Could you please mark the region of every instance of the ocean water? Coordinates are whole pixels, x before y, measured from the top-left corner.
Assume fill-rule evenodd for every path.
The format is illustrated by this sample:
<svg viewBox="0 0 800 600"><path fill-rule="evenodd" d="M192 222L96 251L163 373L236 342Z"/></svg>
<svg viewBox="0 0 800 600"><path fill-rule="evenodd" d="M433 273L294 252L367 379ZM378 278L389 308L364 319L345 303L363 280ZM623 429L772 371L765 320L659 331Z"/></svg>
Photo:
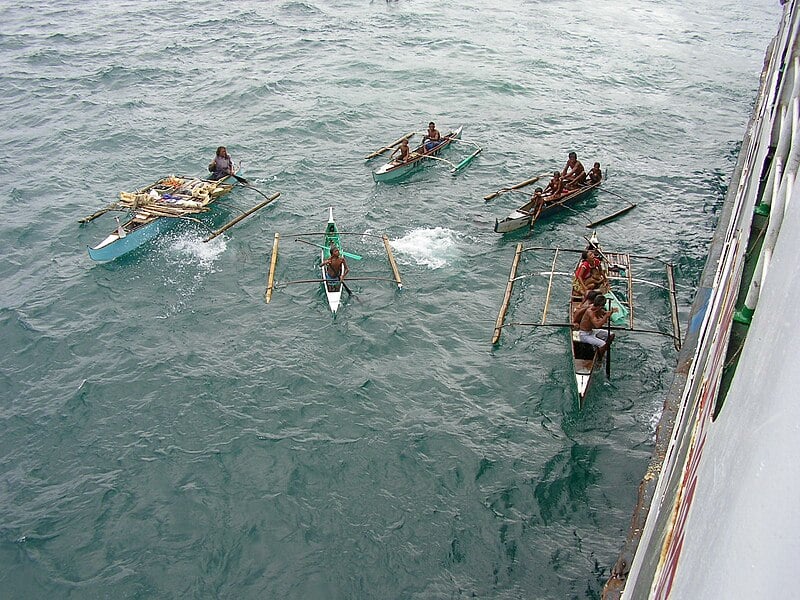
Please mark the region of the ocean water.
<svg viewBox="0 0 800 600"><path fill-rule="evenodd" d="M0 343L0 595L6 598L597 598L625 535L677 354L667 337L619 334L609 380L598 374L582 411L577 408L566 334L558 329L509 326L496 347L489 344L516 243L579 249L588 222L635 202L638 208L597 230L605 248L662 258L675 263L681 316L685 319L758 87L763 57L782 11L776 0L595 2L579 1L272 1L203 6L188 2L45 2L0 6L0 132L6 176L0 184ZM253 186L281 198L207 245L203 226L189 222L110 264L92 263L85 250L115 227L111 214L81 226L77 221L118 197L171 173L201 173L218 145L225 144ZM330 206L342 231L388 235L403 279L402 292L385 280L351 281L354 294L333 319L319 285L280 285L267 305L264 293L274 233L281 232L277 282L316 277L317 250L293 241L292 233L322 231ZM531 231L498 237L491 227L526 197L510 193L484 203L485 193L562 167L571 149L588 165L599 160L608 175L601 192ZM434 119L441 131L464 125L464 138L484 148L470 166L454 177L440 161L395 184L374 184L365 155ZM508 321L529 323L540 317L552 254L530 252L522 262ZM375 237L351 235L344 247L365 257L351 263L352 276L391 277L385 251ZM666 295L645 285L635 298L638 325L665 329L668 321ZM220 226L262 198L238 187L204 221ZM556 285L550 318L561 321L566 301ZM455 163L471 151L457 143L441 156ZM664 282L662 270L644 264L635 275Z"/></svg>

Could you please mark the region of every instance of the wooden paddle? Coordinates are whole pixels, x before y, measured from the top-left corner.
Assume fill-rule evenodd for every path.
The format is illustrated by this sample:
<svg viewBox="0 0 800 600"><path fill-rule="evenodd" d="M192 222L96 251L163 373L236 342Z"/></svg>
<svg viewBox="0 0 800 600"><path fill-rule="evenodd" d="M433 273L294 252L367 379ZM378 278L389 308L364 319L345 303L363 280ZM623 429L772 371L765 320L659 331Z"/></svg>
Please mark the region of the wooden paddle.
<svg viewBox="0 0 800 600"><path fill-rule="evenodd" d="M249 181L243 177L241 177L231 172L230 176L234 178L237 181L242 184L249 185Z"/></svg>
<svg viewBox="0 0 800 600"><path fill-rule="evenodd" d="M499 190L488 195L484 196L484 200L487 201L491 200L504 193L509 191L516 190L531 184L539 180L542 176L537 176L522 182Z"/></svg>
<svg viewBox="0 0 800 600"><path fill-rule="evenodd" d="M358 299L355 295L346 284L344 281L340 280L340 282L343 288L348 294L349 296Z"/></svg>
<svg viewBox="0 0 800 600"><path fill-rule="evenodd" d="M390 144L366 156L364 160L369 160L378 156L384 153L388 150L395 147L400 144L404 140L408 139L414 136L417 132L411 132L406 134Z"/></svg>

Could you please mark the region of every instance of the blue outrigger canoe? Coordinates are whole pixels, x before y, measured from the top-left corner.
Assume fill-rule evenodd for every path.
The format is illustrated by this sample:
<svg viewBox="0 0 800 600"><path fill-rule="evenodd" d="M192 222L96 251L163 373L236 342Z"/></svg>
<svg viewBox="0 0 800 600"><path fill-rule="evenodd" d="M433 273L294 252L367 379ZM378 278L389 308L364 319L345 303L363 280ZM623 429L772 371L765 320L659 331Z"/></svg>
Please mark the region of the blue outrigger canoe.
<svg viewBox="0 0 800 600"><path fill-rule="evenodd" d="M138 209L133 204L130 209L132 216L124 223L118 223L118 227L97 245L87 247L90 258L95 261L104 262L113 260L139 247L173 227L185 216L201 212L220 197L231 191L233 184L227 182L231 177L219 180L211 180L192 177L179 177L172 176L162 179L136 192L130 196L152 196L155 201L147 207ZM172 217L154 214L160 207L167 211L174 206L185 206L190 203L185 215ZM191 210L191 206L197 206L196 212ZM154 207L154 211L149 211L148 207ZM201 192L200 198L197 191Z"/></svg>

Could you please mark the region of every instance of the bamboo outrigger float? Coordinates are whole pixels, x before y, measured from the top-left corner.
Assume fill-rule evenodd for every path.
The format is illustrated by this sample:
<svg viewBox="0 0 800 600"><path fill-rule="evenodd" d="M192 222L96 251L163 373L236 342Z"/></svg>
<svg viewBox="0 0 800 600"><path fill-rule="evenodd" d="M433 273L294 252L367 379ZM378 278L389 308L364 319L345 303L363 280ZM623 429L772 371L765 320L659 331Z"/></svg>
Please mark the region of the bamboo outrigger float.
<svg viewBox="0 0 800 600"><path fill-rule="evenodd" d="M582 302L582 297L575 297L572 282L573 271L556 271L558 260L565 254L578 256L585 250L559 248L525 247L520 242L516 247L503 298L493 332L492 345L498 344L504 328L509 326L554 327L564 328L569 332L574 375L578 396L579 408L583 408L598 356L596 348L580 341L577 330L572 323L572 314L576 306ZM672 264L656 258L601 250L594 233L591 238L587 238L588 246L598 252L602 260L602 267L608 281L608 290L602 292L616 310L608 327L608 331L624 331L664 335L672 339L676 349L680 349L680 330L677 317L677 301ZM634 325L634 283L659 287L667 292L670 306L671 326L669 332L656 329L637 329ZM506 317L516 281L533 275L546 276L548 280L540 322L506 322ZM565 312L566 322L548 322L555 277L567 279L569 299ZM632 274L632 259L657 262L664 265L667 285L634 278ZM554 252L550 271L517 275L524 252ZM606 354L607 376L610 376L610 346Z"/></svg>
<svg viewBox="0 0 800 600"><path fill-rule="evenodd" d="M351 281L389 281L397 285L397 290L402 290L403 286L399 271L388 238L384 233L380 235L339 231L333 218L333 210L330 206L327 225L324 231L319 233L314 232L289 234L297 242L316 247L320 249L320 264L330 257L330 251L333 246L339 249L340 255L347 259L358 261L363 260L362 256L343 249L342 236L372 237L381 239L386 252L388 261L392 272L392 278L365 276L346 277L345 279L333 278L326 273L325 267L320 266L320 279L304 279L281 282L277 282L275 277L278 257L280 235L276 232L274 240L267 280L267 286L265 292L265 302L270 304L275 287L282 285L317 283L322 284L331 312L335 315L339 309L342 290L352 297L353 293L345 283ZM322 237L323 243L319 244L303 239L305 237Z"/></svg>

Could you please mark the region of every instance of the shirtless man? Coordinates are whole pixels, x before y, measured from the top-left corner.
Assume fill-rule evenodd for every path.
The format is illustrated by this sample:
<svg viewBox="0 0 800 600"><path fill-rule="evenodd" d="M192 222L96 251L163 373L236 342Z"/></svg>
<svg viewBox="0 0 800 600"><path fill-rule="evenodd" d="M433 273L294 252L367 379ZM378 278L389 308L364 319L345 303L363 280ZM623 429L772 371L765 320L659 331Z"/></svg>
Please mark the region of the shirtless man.
<svg viewBox="0 0 800 600"><path fill-rule="evenodd" d="M561 178L561 173L555 170L553 177L543 191L544 194L550 196L552 200L557 200L562 195L563 187L563 182Z"/></svg>
<svg viewBox="0 0 800 600"><path fill-rule="evenodd" d="M531 207L529 213L535 220L539 215L544 207L545 201L542 188L536 188L534 192L529 201L531 203Z"/></svg>
<svg viewBox="0 0 800 600"><path fill-rule="evenodd" d="M424 145L424 149L426 153L430 152L438 146L441 142L441 136L435 126L435 122L430 122L426 133L422 140Z"/></svg>
<svg viewBox="0 0 800 600"><path fill-rule="evenodd" d="M596 290L589 290L585 295L580 305L579 305L574 309L572 317L573 324L576 328L579 326L584 313L593 303L599 292Z"/></svg>
<svg viewBox="0 0 800 600"><path fill-rule="evenodd" d="M391 153L390 157L390 161L394 160L395 154L399 153L399 157L396 162L406 163L410 156L410 151L408 141L406 137L397 148Z"/></svg>
<svg viewBox="0 0 800 600"><path fill-rule="evenodd" d="M349 272L349 268L344 257L341 257L338 247L332 244L330 250L331 257L320 264L326 268L326 280L329 287L341 283Z"/></svg>
<svg viewBox="0 0 800 600"><path fill-rule="evenodd" d="M585 182L586 178L586 172L581 162L579 161L575 152L570 152L568 155L568 160L561 174L565 187L574 189Z"/></svg>
<svg viewBox="0 0 800 600"><path fill-rule="evenodd" d="M588 174L589 181L592 185L599 182L602 181L602 173L599 162L595 162L592 168Z"/></svg>
<svg viewBox="0 0 800 600"><path fill-rule="evenodd" d="M598 349L600 359L616 336L601 328L607 323L609 318L617 309L613 307L610 311L605 310L606 299L602 294L598 294L590 307L586 309L581 317L579 327L579 338L580 342L589 344Z"/></svg>

